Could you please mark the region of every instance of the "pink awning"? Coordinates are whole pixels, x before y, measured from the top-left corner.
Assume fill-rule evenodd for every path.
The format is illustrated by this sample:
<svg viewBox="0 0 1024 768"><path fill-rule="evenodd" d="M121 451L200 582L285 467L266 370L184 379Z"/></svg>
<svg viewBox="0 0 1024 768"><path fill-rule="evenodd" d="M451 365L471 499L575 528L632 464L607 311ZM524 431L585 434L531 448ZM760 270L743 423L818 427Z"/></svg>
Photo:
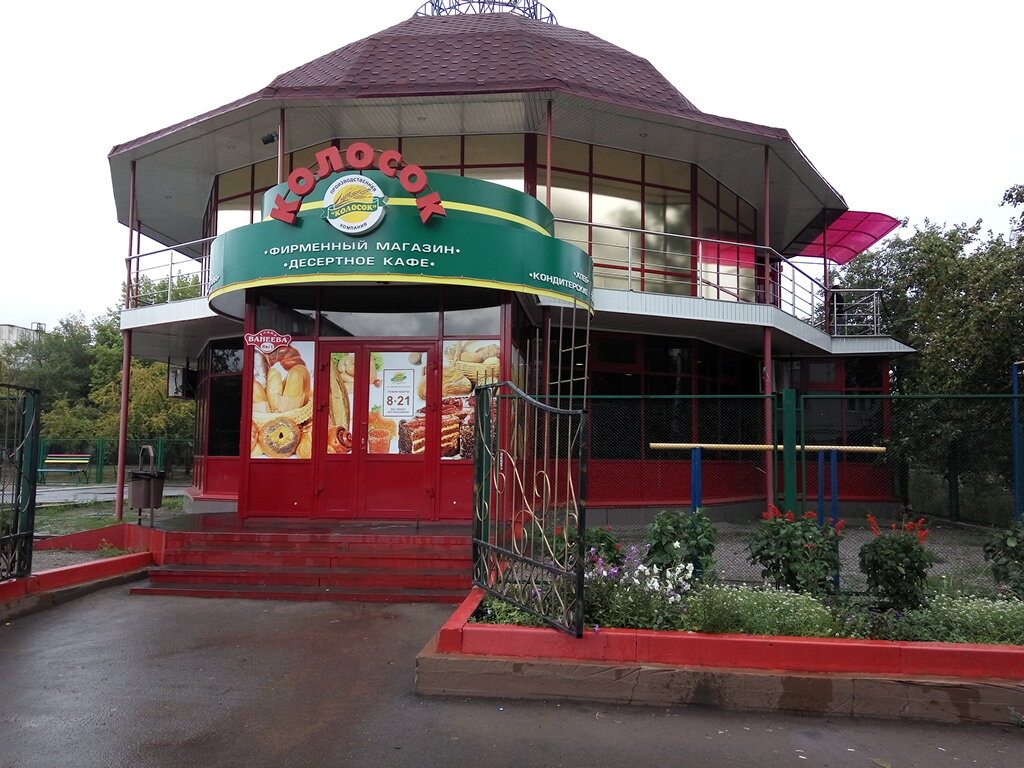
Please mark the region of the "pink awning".
<svg viewBox="0 0 1024 768"><path fill-rule="evenodd" d="M823 230L820 224L811 225L786 248L786 255L826 258L839 265L844 265L872 246L899 226L901 221L885 214L869 212L847 211L839 213Z"/></svg>

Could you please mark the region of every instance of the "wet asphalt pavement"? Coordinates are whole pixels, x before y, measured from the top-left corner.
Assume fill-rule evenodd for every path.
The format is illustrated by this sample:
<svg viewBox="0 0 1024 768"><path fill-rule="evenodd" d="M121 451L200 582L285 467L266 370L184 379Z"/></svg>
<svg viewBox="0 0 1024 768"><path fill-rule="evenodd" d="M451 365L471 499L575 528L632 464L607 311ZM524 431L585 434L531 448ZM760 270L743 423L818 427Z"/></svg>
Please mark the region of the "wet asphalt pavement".
<svg viewBox="0 0 1024 768"><path fill-rule="evenodd" d="M118 585L0 626L0 765L4 768L191 767L302 768L309 766L405 766L427 768L461 766L628 766L724 768L733 766L946 767L1012 768L1024 764L1024 729L729 712L506 700L420 697L413 692L415 656L452 612L452 606L298 602L130 596Z"/></svg>

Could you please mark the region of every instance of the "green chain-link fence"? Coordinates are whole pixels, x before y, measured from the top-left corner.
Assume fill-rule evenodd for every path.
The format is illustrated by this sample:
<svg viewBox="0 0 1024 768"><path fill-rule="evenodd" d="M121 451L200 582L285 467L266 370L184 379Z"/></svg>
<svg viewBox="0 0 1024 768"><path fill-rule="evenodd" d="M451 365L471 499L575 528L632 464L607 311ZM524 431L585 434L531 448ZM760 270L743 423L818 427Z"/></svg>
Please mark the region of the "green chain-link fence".
<svg viewBox="0 0 1024 768"><path fill-rule="evenodd" d="M118 441L104 438L71 438L43 437L39 444L39 467L43 466L47 456L75 454L89 457L84 479L89 483L108 484L116 481L116 470L118 462ZM142 447L148 445L153 447L157 470L166 472L169 480L186 480L192 477L193 461L193 441L161 438L128 439L126 449L126 465L129 470L139 468L139 461L146 461L148 470L148 456L142 457ZM58 483L76 482L77 477L48 476L44 474L41 479L47 485Z"/></svg>
<svg viewBox="0 0 1024 768"><path fill-rule="evenodd" d="M847 526L841 548L843 590L860 591L866 582L857 565L860 546L873 536L866 516L871 513L883 527L925 517L931 530L927 545L940 557L931 576L956 588L989 589L992 585L981 547L993 531L1012 525L1022 504L1015 496L1015 473L1024 472L1014 451L1014 430L1021 431L1013 416L1014 396L847 396L791 393L768 400L759 396L628 397L592 398L588 403L592 419L589 514L590 525L610 525L625 544L642 543L648 525L660 509L702 507L716 523L719 540L715 558L722 581L760 583L759 569L748 561L747 541L769 503L801 515L812 511L826 519L844 520ZM766 439L765 420L771 418L774 440Z"/></svg>

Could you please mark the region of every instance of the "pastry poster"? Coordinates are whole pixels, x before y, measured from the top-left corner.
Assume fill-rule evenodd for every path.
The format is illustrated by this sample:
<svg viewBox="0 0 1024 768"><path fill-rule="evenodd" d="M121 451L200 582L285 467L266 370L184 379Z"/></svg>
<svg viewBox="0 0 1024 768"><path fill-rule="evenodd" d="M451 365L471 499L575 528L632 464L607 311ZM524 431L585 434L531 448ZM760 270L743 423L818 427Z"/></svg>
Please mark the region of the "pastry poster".
<svg viewBox="0 0 1024 768"><path fill-rule="evenodd" d="M449 459L473 459L475 446L474 391L478 386L500 382L500 344L495 340L453 340L444 342L441 390L441 457Z"/></svg>
<svg viewBox="0 0 1024 768"><path fill-rule="evenodd" d="M298 458L311 459L313 399L314 342L291 342L289 337L278 337L280 341L290 342L276 346L262 338L270 332L263 331L251 345L255 347L253 361L252 424L250 452L251 458Z"/></svg>
<svg viewBox="0 0 1024 768"><path fill-rule="evenodd" d="M331 353L328 374L329 387L328 416L328 426L326 438L326 453L331 454L346 454L351 452L353 440L352 425L352 397L355 389L356 362L354 353L349 352Z"/></svg>
<svg viewBox="0 0 1024 768"><path fill-rule="evenodd" d="M427 352L370 352L370 380L367 386L368 392L367 451L372 454L411 454L424 452L426 440L426 421L425 417L428 357Z"/></svg>

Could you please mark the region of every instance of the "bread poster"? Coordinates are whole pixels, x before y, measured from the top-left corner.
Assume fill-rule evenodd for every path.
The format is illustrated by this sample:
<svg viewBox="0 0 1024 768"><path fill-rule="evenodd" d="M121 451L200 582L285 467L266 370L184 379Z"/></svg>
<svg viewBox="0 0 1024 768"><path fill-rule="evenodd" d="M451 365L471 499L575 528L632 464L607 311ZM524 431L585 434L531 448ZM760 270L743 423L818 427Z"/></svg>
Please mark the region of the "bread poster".
<svg viewBox="0 0 1024 768"><path fill-rule="evenodd" d="M473 459L475 443L474 392L478 386L500 382L500 344L493 340L453 340L444 342L441 390L441 439L440 454L443 459Z"/></svg>
<svg viewBox="0 0 1024 768"><path fill-rule="evenodd" d="M353 441L352 422L352 405L355 388L356 362L354 352L331 353L328 375L329 386L328 417L326 440L326 453L331 454L351 454Z"/></svg>
<svg viewBox="0 0 1024 768"><path fill-rule="evenodd" d="M278 337L289 342L278 346L254 343L252 409L252 423L250 456L255 459L310 459L312 452L313 380L315 346L314 342L291 342L289 337ZM265 331L256 336L269 334Z"/></svg>

